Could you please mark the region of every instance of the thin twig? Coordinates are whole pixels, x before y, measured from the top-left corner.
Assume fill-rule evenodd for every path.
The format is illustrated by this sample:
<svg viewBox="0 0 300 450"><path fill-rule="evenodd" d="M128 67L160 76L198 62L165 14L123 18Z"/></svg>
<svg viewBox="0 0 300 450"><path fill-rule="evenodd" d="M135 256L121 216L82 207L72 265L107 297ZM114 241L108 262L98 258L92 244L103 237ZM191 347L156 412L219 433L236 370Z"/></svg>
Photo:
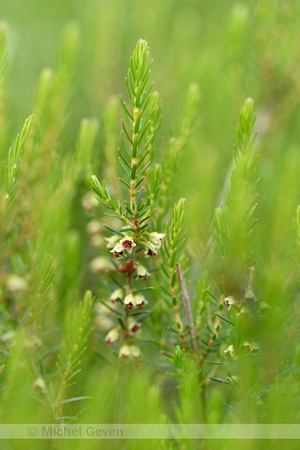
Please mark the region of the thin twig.
<svg viewBox="0 0 300 450"><path fill-rule="evenodd" d="M192 340L192 344L196 357L198 357L198 347L197 343L196 334L193 318L191 308L189 296L187 289L184 275L182 267L180 263L179 263L177 264L176 265L177 269L177 273L180 286L182 299L183 303L188 324L190 328L189 329L190 336Z"/></svg>

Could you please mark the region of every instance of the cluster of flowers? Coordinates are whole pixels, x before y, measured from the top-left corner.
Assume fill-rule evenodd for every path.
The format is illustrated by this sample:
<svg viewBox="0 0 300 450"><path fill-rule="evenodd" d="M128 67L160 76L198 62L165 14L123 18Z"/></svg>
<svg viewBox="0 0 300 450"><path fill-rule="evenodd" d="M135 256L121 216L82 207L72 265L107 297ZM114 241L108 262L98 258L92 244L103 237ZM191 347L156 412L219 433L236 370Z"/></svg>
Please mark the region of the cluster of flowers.
<svg viewBox="0 0 300 450"><path fill-rule="evenodd" d="M82 199L82 205L88 216L92 216L92 220L87 223L87 232L90 237L90 245L93 249L97 250L101 249L104 244L110 251L117 260L123 260L127 258L133 259L133 265L130 265L130 261L120 265L118 270L125 273L131 270L134 278L146 281L150 275L149 270L137 261L136 257L143 248L145 257L157 257L159 251L165 234L154 232L150 233L146 232L137 241L134 234L130 232L124 236L116 235L104 238L104 229L101 223L95 219L98 202L92 193L88 193ZM124 320L124 326L111 327L111 313L107 312L107 308L100 303L97 306L98 311L97 318L97 323L99 328L107 334L105 340L108 345L116 343L118 340L121 344L119 352L120 359L136 359L140 357L140 349L135 345L131 345L141 332L141 322L135 320L138 316L129 316L131 310L141 310L149 303L144 296L135 289L127 290L124 285L124 288L118 288L112 293L109 299L111 303L119 303L120 306L128 311L126 320ZM91 271L95 273L99 273L115 270L115 267L107 257L102 256L98 256L90 262ZM133 251L135 252L134 258Z"/></svg>
<svg viewBox="0 0 300 450"><path fill-rule="evenodd" d="M106 239L106 248L111 249L111 253L113 253L115 258L120 259L124 258L131 254L136 244L133 237L128 235L120 239L118 236L114 235ZM145 256L149 256L156 257L160 248L161 248L162 240L165 236L165 234L154 232L148 234L148 241L140 241L146 246L145 252Z"/></svg>
<svg viewBox="0 0 300 450"><path fill-rule="evenodd" d="M107 334L105 340L108 345L117 342L121 337L125 338L136 338L141 332L141 323L137 321L132 316L128 316L126 323L126 330L122 329L121 326L116 327L110 330ZM125 295L125 289L119 288L114 291L110 297L110 301L114 303L118 301L123 303L123 304L128 310L132 310L135 306L139 309L143 309L148 302L143 295L135 291L131 291L128 295ZM141 353L139 347L134 345L130 346L125 344L120 347L119 353L119 357L124 360L129 359L138 359ZM149 275L148 271L146 275Z"/></svg>
<svg viewBox="0 0 300 450"><path fill-rule="evenodd" d="M121 346L119 353L119 358L126 360L130 358L133 359L139 359L141 355L140 347L132 345L130 346L126 344L125 344Z"/></svg>
<svg viewBox="0 0 300 450"><path fill-rule="evenodd" d="M128 310L132 310L134 307L138 307L138 309L143 309L146 304L148 304L148 303L144 296L136 291L135 290L131 290L129 294L125 296L125 292L124 289L120 288L116 290L115 290L110 297L110 302L114 303L117 301L121 301Z"/></svg>
<svg viewBox="0 0 300 450"><path fill-rule="evenodd" d="M231 296L224 298L223 303L224 306L228 308L229 311L233 307L234 307L239 311L236 315L238 316L244 314L249 314L249 310L246 305L245 305L240 301L236 300ZM260 301L261 302L257 302L256 307L258 313L259 313L263 310L269 308L269 305L264 302Z"/></svg>
<svg viewBox="0 0 300 450"><path fill-rule="evenodd" d="M236 300L231 296L224 298L223 305L228 308L229 311L233 306L239 311L236 316L243 314L249 314L249 310L246 306L242 306L240 302ZM259 352L259 346L257 342L251 341L244 341L242 348L245 353L251 352L255 353ZM232 359L237 359L236 352L233 345L229 345L224 351L224 355L225 359L229 354ZM257 306L258 313L264 309L270 307L266 303L260 302Z"/></svg>
<svg viewBox="0 0 300 450"><path fill-rule="evenodd" d="M252 341L251 342L247 341L245 341L243 345L243 351L246 353L250 352L255 353L257 353L259 350L259 346L256 342ZM230 345L229 347L225 349L224 353L224 357L226 358L228 354L229 354L232 359L237 359L236 353L233 345Z"/></svg>
<svg viewBox="0 0 300 450"><path fill-rule="evenodd" d="M124 336L127 337L132 337L141 331L141 325L139 322L135 321L133 317L129 317L127 323L127 328L124 332ZM119 326L118 326L109 331L105 339L106 343L109 345L115 342L119 339L121 331L121 327Z"/></svg>
<svg viewBox="0 0 300 450"><path fill-rule="evenodd" d="M121 338L123 340L127 338L136 338L141 332L141 327L142 327L141 323L137 321L131 316L128 316L126 323L126 328L125 330L120 326L115 327L108 332L105 339L106 343L110 345L116 342ZM127 359L138 359L141 353L139 347L135 345L131 345L123 344L120 348L119 353L119 357L124 360ZM117 290L122 292L122 289ZM115 299L112 300L114 303Z"/></svg>
<svg viewBox="0 0 300 450"><path fill-rule="evenodd" d="M141 353L139 347L135 345L128 345L125 339L134 339L141 333L141 323L137 321L130 315L126 320L125 329L120 326L112 328L107 334L105 340L108 345L116 342L119 340L123 341L119 351L119 357L124 360L129 359L138 359ZM126 288L117 288L111 295L109 300L113 303L119 302L129 311L136 309L142 309L149 303L144 296L134 288L126 292ZM131 255L137 245L133 236L128 235L121 237L115 235L105 239L106 241L106 248L110 249L116 259L123 259ZM156 257L162 244L162 240L165 236L165 234L154 232L145 234L148 240L140 239L138 243L145 247L145 257ZM131 268L136 277L145 281L150 275L146 267L135 261ZM129 263L125 263L119 267L119 271L127 271Z"/></svg>

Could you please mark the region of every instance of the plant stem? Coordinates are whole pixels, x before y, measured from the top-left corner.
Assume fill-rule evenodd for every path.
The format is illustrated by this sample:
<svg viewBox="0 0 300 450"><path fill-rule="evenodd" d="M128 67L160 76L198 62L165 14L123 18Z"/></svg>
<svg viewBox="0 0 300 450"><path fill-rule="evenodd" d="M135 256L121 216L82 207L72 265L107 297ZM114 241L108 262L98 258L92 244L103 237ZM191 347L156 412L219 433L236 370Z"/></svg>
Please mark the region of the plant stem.
<svg viewBox="0 0 300 450"><path fill-rule="evenodd" d="M180 263L176 264L177 269L177 273L181 291L182 299L184 307L187 320L188 323L190 327L189 330L190 336L192 340L192 344L196 359L198 359L198 348L196 335L194 322L193 320L190 302L189 295L187 289L184 275L182 267Z"/></svg>
<svg viewBox="0 0 300 450"><path fill-rule="evenodd" d="M194 351L196 365L198 369L198 378L200 386L200 396L203 421L205 424L207 421L207 408L205 394L205 389L203 373L203 366L204 358L202 362L199 359L199 351L194 322L192 314L191 306L188 292L182 267L180 263L176 264L178 278L180 286L183 304L184 304L185 313L187 321L190 327L189 330L190 336L192 340L193 351Z"/></svg>
<svg viewBox="0 0 300 450"><path fill-rule="evenodd" d="M63 377L58 394L55 401L53 406L55 413L57 417L56 420L59 420L61 423L61 419L59 419L59 414L57 414L57 410L59 406L60 401L63 394L64 389L67 381L67 377L68 377L71 371L72 366L71 362L69 362L64 373Z"/></svg>

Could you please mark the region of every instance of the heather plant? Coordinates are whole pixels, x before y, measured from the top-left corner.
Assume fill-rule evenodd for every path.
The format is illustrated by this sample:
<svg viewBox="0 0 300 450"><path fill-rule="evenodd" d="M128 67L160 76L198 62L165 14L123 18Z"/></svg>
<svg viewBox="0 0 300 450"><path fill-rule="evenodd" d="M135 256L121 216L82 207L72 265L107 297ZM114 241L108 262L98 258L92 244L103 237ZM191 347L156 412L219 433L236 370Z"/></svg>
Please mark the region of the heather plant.
<svg viewBox="0 0 300 450"><path fill-rule="evenodd" d="M153 115L158 120L156 109L147 110L148 104L154 105L150 100L152 85L147 85L150 72L148 44L140 39L131 59L128 76L125 81L132 112L121 97L126 122L122 121L122 132L123 152L118 148L119 162L126 179L119 179L128 189L129 200L122 205L117 192L113 200L103 180L101 184L96 176L91 176L91 183L99 201L112 212L103 215L123 222L121 228L113 228L111 224L104 224L105 228L115 234L105 238L107 250L111 253L112 272L123 274L123 282L111 274L111 280L118 285L111 287L110 302L100 300L100 304L107 308L106 317L110 316L111 324L104 338L106 343L116 349L121 360L139 359L141 355L139 346L142 324L151 314L151 309L143 309L149 303L143 293L151 291L154 287L143 287L140 283L146 281L154 269L140 263L142 251L145 258L156 258L161 252L161 263L159 267L160 287L158 295L151 298L156 302L152 322L158 345L168 361L175 366L178 372L169 374L183 379L195 393L199 392L200 407L194 413L194 419L207 421L207 389L211 381L227 383L236 390L238 375L229 373L226 379L214 376L217 365L227 365L241 353L259 353L259 345L249 331L249 325L243 316L251 315L249 322L254 321L260 310L268 306L264 303L258 304L252 289L254 272L252 251L249 241L256 221L253 216L257 203L255 172L257 156L254 150L255 136L253 132L255 121L253 99L247 99L242 109L237 134L237 145L229 180L223 191L220 206L216 208L213 229L214 243L209 239L206 259L217 256L216 267L220 267L218 276L221 290L219 299L204 285L195 298L196 307L192 308L185 279L188 274L188 266L183 229L185 199L181 199L173 208L171 223L166 225L165 234L159 230L149 232L150 223L159 223L155 216L167 213L167 204L159 202L157 193L163 191L163 198L167 198L167 189L175 162L184 143L184 136L177 140L171 140L163 166L156 164L150 173L150 187L146 188L147 173L152 161L145 162L148 153L153 153L154 134L149 135L148 127L153 132L158 129L150 122ZM226 295L233 289L225 283L227 279L234 281L233 273L227 274L227 269L233 270L241 285L236 288L239 296ZM234 343L224 347L223 342L228 342L228 332L222 322L238 329L230 334ZM188 133L191 119L185 118L183 128ZM223 310L235 311L235 318L223 314ZM228 363L219 361L220 357L229 359ZM208 296L217 305L216 312ZM194 98L197 91L193 85ZM122 262L117 265L112 259ZM203 302L203 287L206 294ZM190 376L186 378L188 366ZM213 364L213 370L206 368ZM243 295L237 290L244 289ZM155 206L159 207L156 215ZM95 222L90 222L91 229ZM106 313L102 308L100 314ZM205 329L201 327L205 321Z"/></svg>
<svg viewBox="0 0 300 450"><path fill-rule="evenodd" d="M161 243L165 235L157 231L148 231L149 220L154 212L153 194L151 204L149 195L144 186L145 175L152 162L148 161L153 145L159 115L156 110L157 104L157 95L151 93L153 86L149 81L151 70L151 64L147 42L140 40L130 61L130 68L125 81L130 107L121 99L126 122L122 121L122 133L123 151L118 148L119 162L125 177L119 179L129 191L129 197L122 206L117 192L113 200L104 181L101 185L96 176L91 177L92 186L97 195L98 200L111 210L112 214L104 213L108 217L121 219L123 226L117 230L105 224L106 228L115 234L106 238L106 248L110 250L116 260L123 262L116 269L125 276L126 282L119 282L110 297L111 304L122 307L123 312L117 309L109 308L117 314L118 326L111 329L105 339L109 345L120 341L119 356L123 359L140 357L140 350L136 343L135 336L139 334L143 320L147 318L148 312L144 308L148 302L143 293L148 291L152 287L141 287L137 280L146 281L151 274L143 264L143 257L156 258L161 247ZM157 190L158 179L152 189Z"/></svg>
<svg viewBox="0 0 300 450"><path fill-rule="evenodd" d="M52 2L46 5L34 0L28 6L27 2L2 2L1 13L8 23L0 22L0 167L1 171L0 232L0 415L2 423L105 424L113 423L142 424L221 424L230 430L230 424L299 424L299 256L300 252L299 171L299 8L296 1L220 2L218 9L197 0L153 2L132 0L130 6L119 0ZM158 448L241 448L282 448L286 442L273 440L196 440L175 439L123 441L76 440L75 448ZM5 448L67 448L70 443L49 436L47 440L2 441ZM288 440L288 448L298 448L298 441ZM62 35L57 32L71 18L77 20L65 26Z"/></svg>

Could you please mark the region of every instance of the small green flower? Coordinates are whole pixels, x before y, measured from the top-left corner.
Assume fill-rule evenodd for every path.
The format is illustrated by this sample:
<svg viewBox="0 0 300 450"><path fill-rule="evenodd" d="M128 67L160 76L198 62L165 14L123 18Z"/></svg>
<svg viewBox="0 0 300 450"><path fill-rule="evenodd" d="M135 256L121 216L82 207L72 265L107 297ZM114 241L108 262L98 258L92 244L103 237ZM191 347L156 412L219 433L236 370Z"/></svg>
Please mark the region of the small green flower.
<svg viewBox="0 0 300 450"><path fill-rule="evenodd" d="M249 314L249 309L246 307L242 307L239 312L239 313L236 314L236 316L239 316L245 314Z"/></svg>
<svg viewBox="0 0 300 450"><path fill-rule="evenodd" d="M105 257L103 257L99 256L101 257L97 257L92 260L89 265L91 271L95 273L99 273L106 272L106 271L113 270L114 268L113 264Z"/></svg>
<svg viewBox="0 0 300 450"><path fill-rule="evenodd" d="M130 236L126 236L122 239L116 244L111 251L117 259L127 256L127 254L131 254L133 249L136 245L132 237Z"/></svg>
<svg viewBox="0 0 300 450"><path fill-rule="evenodd" d="M12 274L7 277L6 284L6 288L9 293L14 295L21 294L25 293L26 290L28 285L26 280L18 275Z"/></svg>
<svg viewBox="0 0 300 450"><path fill-rule="evenodd" d="M137 276L145 281L146 281L150 274L145 267L139 264L138 263L136 268Z"/></svg>
<svg viewBox="0 0 300 450"><path fill-rule="evenodd" d="M135 333L137 333L141 331L141 324L134 319L133 317L129 317L127 322L127 326L128 330L129 331L131 336Z"/></svg>
<svg viewBox="0 0 300 450"><path fill-rule="evenodd" d="M148 234L150 243L151 243L154 248L159 249L161 248L163 238L165 237L165 234L162 233L152 232Z"/></svg>
<svg viewBox="0 0 300 450"><path fill-rule="evenodd" d="M259 313L265 309L267 309L271 307L266 303L262 301L263 302L259 302L258 305L258 307L257 308Z"/></svg>
<svg viewBox="0 0 300 450"><path fill-rule="evenodd" d="M110 298L109 298L112 303L116 303L114 302L118 299L123 300L124 298L124 290L121 288L116 289L111 295Z"/></svg>
<svg viewBox="0 0 300 450"><path fill-rule="evenodd" d="M137 245L136 244L131 236L125 236L124 238L120 240L120 244L122 245L122 248L126 250L129 254L131 253L133 248Z"/></svg>
<svg viewBox="0 0 300 450"><path fill-rule="evenodd" d="M243 345L243 348L244 352L250 352L257 353L259 351L259 347L258 343L257 343L253 341L249 342L250 341L245 341Z"/></svg>
<svg viewBox="0 0 300 450"><path fill-rule="evenodd" d="M145 252L145 256L147 257L151 256L153 257L157 257L158 254L156 249L146 248Z"/></svg>
<svg viewBox="0 0 300 450"><path fill-rule="evenodd" d="M111 251L111 253L113 253L115 258L120 259L121 259L126 256L126 254L122 245L119 241L113 248Z"/></svg>
<svg viewBox="0 0 300 450"><path fill-rule="evenodd" d="M139 347L137 346L131 346L131 356L135 359L139 359L141 355L141 351Z"/></svg>
<svg viewBox="0 0 300 450"><path fill-rule="evenodd" d="M155 257L158 255L159 248L160 249L162 244L162 240L165 236L165 234L161 233L154 232L150 233L147 233L149 238L145 252L146 257L150 256Z"/></svg>
<svg viewBox="0 0 300 450"><path fill-rule="evenodd" d="M133 308L135 305L136 307L135 303L135 299L132 293L131 293L127 295L126 295L124 300L124 304L126 305L128 310L134 309Z"/></svg>
<svg viewBox="0 0 300 450"><path fill-rule="evenodd" d="M134 309L132 308L136 305L139 309L143 309L144 305L148 304L147 300L145 298L142 294L138 293L132 294L134 293L129 293L131 294L126 295L124 300L124 304L126 305L128 310Z"/></svg>
<svg viewBox="0 0 300 450"><path fill-rule="evenodd" d="M111 310L106 306L104 305L109 304L108 300L105 304L98 302L96 302L94 307L95 313L94 326L95 328L100 330L105 333L109 332L112 326L112 322L111 318L113 314Z"/></svg>
<svg viewBox="0 0 300 450"><path fill-rule="evenodd" d="M87 224L86 229L87 233L91 236L95 236L96 235L101 234L101 233L103 229L101 223L97 220L92 220Z"/></svg>
<svg viewBox="0 0 300 450"><path fill-rule="evenodd" d="M230 356L234 359L236 359L236 355L233 345L231 345L226 349L224 351L224 356L226 359L228 352Z"/></svg>
<svg viewBox="0 0 300 450"><path fill-rule="evenodd" d="M119 358L124 359L122 360L127 360L128 358L139 359L141 354L140 348L137 346L129 346L126 344L124 345L122 345L119 351Z"/></svg>
<svg viewBox="0 0 300 450"><path fill-rule="evenodd" d="M118 327L114 328L106 335L106 336L105 340L108 345L117 341L119 337L119 332L120 328Z"/></svg>
<svg viewBox="0 0 300 450"><path fill-rule="evenodd" d="M140 307L139 308L139 309L143 309L144 305L146 305L148 303L143 295L139 293L137 293L134 297L136 306Z"/></svg>
<svg viewBox="0 0 300 450"><path fill-rule="evenodd" d="M99 234L92 236L90 240L90 247L96 250L100 250L104 245L104 239L102 235L97 235Z"/></svg>
<svg viewBox="0 0 300 450"><path fill-rule="evenodd" d="M223 305L228 307L228 310L230 310L235 303L235 301L233 297L231 296L224 298L223 303Z"/></svg>
<svg viewBox="0 0 300 450"><path fill-rule="evenodd" d="M106 248L111 249L114 247L119 240L119 237L115 235L110 236L112 237L106 238L105 237L106 244Z"/></svg>
<svg viewBox="0 0 300 450"><path fill-rule="evenodd" d="M33 384L33 388L38 392L43 394L46 393L47 389L45 381L40 375L34 382Z"/></svg>
<svg viewBox="0 0 300 450"><path fill-rule="evenodd" d="M131 348L126 344L124 345L122 345L119 351L119 358L125 360L127 360L131 355Z"/></svg>
<svg viewBox="0 0 300 450"><path fill-rule="evenodd" d="M84 210L87 214L94 214L95 212L95 208L97 208L99 204L98 200L97 200L92 192L89 192L83 196L81 200L81 204Z"/></svg>

